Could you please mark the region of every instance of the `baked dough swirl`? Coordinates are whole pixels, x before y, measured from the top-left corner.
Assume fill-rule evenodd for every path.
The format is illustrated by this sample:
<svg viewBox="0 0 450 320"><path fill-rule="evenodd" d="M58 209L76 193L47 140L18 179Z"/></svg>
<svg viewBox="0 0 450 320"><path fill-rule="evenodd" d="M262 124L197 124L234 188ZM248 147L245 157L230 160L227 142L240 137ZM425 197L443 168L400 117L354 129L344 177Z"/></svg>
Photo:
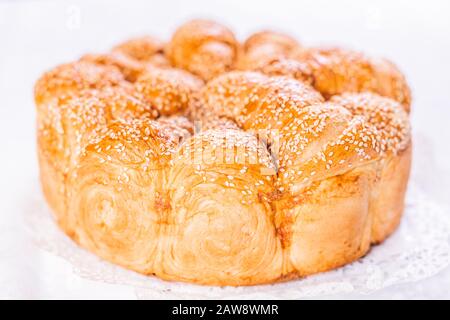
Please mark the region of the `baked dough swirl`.
<svg viewBox="0 0 450 320"><path fill-rule="evenodd" d="M108 53L86 55L78 61L57 67L43 75L36 84L38 156L43 193L61 228L79 244L103 258L133 270L165 279L211 285L250 285L275 282L329 270L356 260L366 254L372 244L380 243L396 229L402 215L411 161L411 131L409 122L410 92L404 77L392 63L349 50L304 47L290 36L270 31L255 33L241 46L228 28L212 21L194 20L180 27L167 44L152 37L135 38L115 47Z"/></svg>

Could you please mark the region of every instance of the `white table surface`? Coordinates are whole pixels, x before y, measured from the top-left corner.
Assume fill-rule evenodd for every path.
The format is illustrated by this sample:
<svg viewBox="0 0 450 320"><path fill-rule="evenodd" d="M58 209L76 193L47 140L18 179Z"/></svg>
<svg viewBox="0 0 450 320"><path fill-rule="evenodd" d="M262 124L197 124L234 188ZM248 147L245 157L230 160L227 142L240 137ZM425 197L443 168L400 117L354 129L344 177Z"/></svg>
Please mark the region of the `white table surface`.
<svg viewBox="0 0 450 320"><path fill-rule="evenodd" d="M32 93L33 84L43 71L57 64L75 59L84 53L105 51L114 44L135 35L152 34L167 38L177 25L191 17L204 17L216 19L230 25L241 39L253 31L263 28L273 28L290 32L306 44L339 44L363 50L371 54L385 56L396 62L408 77L413 91L414 101L412 116L413 130L425 137L428 148L419 152L432 152L439 174L429 177L429 182L441 186L434 196L448 203L450 168L449 162L450 110L450 1L379 1L375 3L363 1L219 1L182 0L134 1L0 1L0 221L0 298L117 298L132 299L137 296L131 287L88 280L73 273L73 266L65 260L43 251L30 242L23 225L23 209L28 200L31 185L36 184L38 172L35 150L35 116ZM330 298L450 298L450 267L433 277L417 282L394 286L367 295L353 294L334 296ZM416 165L413 170L427 170L426 165Z"/></svg>

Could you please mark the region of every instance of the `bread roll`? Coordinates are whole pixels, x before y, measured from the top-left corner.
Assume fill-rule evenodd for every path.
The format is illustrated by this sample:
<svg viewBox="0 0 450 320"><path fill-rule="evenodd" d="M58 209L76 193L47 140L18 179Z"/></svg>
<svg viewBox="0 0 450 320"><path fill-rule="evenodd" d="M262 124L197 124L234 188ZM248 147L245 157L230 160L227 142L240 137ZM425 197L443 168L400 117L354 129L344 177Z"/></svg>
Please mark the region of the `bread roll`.
<svg viewBox="0 0 450 320"><path fill-rule="evenodd" d="M185 69L205 80L209 80L214 77L235 67L238 51L238 44L232 32L224 26L215 22L207 20L192 20L179 27L174 34L166 49L168 57L174 66Z"/></svg>

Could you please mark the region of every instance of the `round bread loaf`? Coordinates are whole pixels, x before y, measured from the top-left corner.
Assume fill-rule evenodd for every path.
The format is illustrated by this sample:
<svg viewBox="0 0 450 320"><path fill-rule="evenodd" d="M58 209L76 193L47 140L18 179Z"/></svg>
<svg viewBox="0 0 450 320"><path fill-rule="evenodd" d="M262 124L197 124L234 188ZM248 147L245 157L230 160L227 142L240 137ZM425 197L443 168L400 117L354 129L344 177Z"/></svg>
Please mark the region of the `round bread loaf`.
<svg viewBox="0 0 450 320"><path fill-rule="evenodd" d="M43 193L61 228L80 245L107 260L133 270L165 279L211 285L252 285L286 280L336 268L364 256L373 244L379 244L396 229L402 215L411 161L411 133L409 121L410 93L404 77L392 63L344 49L305 48L290 36L270 31L255 33L241 46L229 29L215 22L196 20L181 26L167 44L152 37L135 38L117 46L109 53L85 55L79 61L59 66L45 73L35 85L39 166Z"/></svg>

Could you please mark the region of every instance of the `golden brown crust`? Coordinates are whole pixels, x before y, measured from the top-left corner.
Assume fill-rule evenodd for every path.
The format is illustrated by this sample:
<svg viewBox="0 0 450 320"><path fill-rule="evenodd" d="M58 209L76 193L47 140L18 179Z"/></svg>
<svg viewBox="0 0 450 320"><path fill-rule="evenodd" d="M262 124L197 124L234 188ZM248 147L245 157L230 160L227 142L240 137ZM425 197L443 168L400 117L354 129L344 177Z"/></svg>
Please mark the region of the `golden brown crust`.
<svg viewBox="0 0 450 320"><path fill-rule="evenodd" d="M212 21L206 20L192 20L179 27L174 34L166 49L168 57L174 66L185 69L200 77L206 81L222 73L230 70L234 68L236 62L238 50L238 44L232 32L224 26Z"/></svg>
<svg viewBox="0 0 450 320"><path fill-rule="evenodd" d="M124 76L127 81L134 82L145 69L145 65L136 60L131 57L126 55L119 52L111 52L113 53L99 54L88 54L83 56L80 60L97 64L101 65L112 66L117 67L121 72Z"/></svg>
<svg viewBox="0 0 450 320"><path fill-rule="evenodd" d="M201 110L196 113L206 121L219 117L231 119L245 130L266 129L279 129L292 119L301 108L322 102L323 98L311 87L298 81L284 77L268 77L257 72L235 71L222 75L207 83L200 93L200 102Z"/></svg>
<svg viewBox="0 0 450 320"><path fill-rule="evenodd" d="M203 81L195 76L183 70L168 68L163 69L159 68L147 68L145 72L138 79L135 84L136 89L148 103L158 110L161 115L171 115L183 112L195 103L195 95L200 90L203 85Z"/></svg>
<svg viewBox="0 0 450 320"><path fill-rule="evenodd" d="M169 60L165 54L155 54L147 60L144 64L149 67L169 68L173 67L172 66Z"/></svg>
<svg viewBox="0 0 450 320"><path fill-rule="evenodd" d="M287 58L275 57L275 58L263 60L265 61L252 69L255 71L258 71L267 75L274 76L287 76L306 83L313 86L314 80L312 69L308 64L292 59Z"/></svg>
<svg viewBox="0 0 450 320"><path fill-rule="evenodd" d="M167 66L157 68L152 60L164 59L163 44L151 38L135 39L116 47L111 53L85 56L79 61L58 67L42 76L35 88L38 125L38 154L43 192L62 229L81 245L103 258L136 271L168 279L214 285L249 285L282 281L336 268L367 254L371 244L382 242L398 226L402 214L411 161L411 131L407 112L410 103L409 90L400 72L389 62L367 58L361 54L341 49L302 49L293 38L273 32L261 32L250 37L243 46L243 53L262 52L261 65L254 56L247 61L257 63L256 71L230 71L236 64L237 43L229 30L215 23L197 20L180 27L167 47L172 63L191 72Z"/></svg>
<svg viewBox="0 0 450 320"><path fill-rule="evenodd" d="M35 86L35 101L37 109L37 138L39 163L41 168L41 182L45 196L50 206L54 211L61 224L65 222L58 217L65 214L65 178L67 171L66 165L62 161L70 151L65 148L64 128L61 116L62 106L72 99L76 98L84 91L91 89L103 89L125 85L125 80L121 72L115 66L102 66L90 62L80 61L61 65L45 73L40 77Z"/></svg>
<svg viewBox="0 0 450 320"><path fill-rule="evenodd" d="M158 118L157 120L159 123L164 125L164 127L175 132L181 130L183 134L184 133L189 133L189 135L195 134L194 133L194 126L192 122L187 118L183 116L177 115L172 115L174 116L169 116L167 117L163 116ZM177 135L179 135L181 138L182 134L181 133Z"/></svg>
<svg viewBox="0 0 450 320"><path fill-rule="evenodd" d="M411 95L411 91L404 76L395 64L390 61L386 59L378 59L372 58L371 62L374 67L376 71L374 76L377 80L377 89L372 91L383 96L389 97L402 104L405 110L409 113L410 111L412 99Z"/></svg>
<svg viewBox="0 0 450 320"><path fill-rule="evenodd" d="M49 112L48 108L58 108L58 104L68 100L77 95L82 91L88 89L99 89L114 86L118 86L123 84L125 80L123 75L117 67L113 66L104 66L85 61L79 61L77 62L69 63L58 66L47 72L39 78L35 85L34 95L36 105L39 111L38 116L38 122L40 115L44 115Z"/></svg>
<svg viewBox="0 0 450 320"><path fill-rule="evenodd" d="M367 92L367 93L356 94L348 93L338 96L334 96L330 101L338 104L349 110L352 114L364 117L366 121L376 128L381 138L382 143L380 144L381 152L396 154L404 150L409 146L411 138L411 130L408 115L400 104L391 99L382 97L376 94Z"/></svg>
<svg viewBox="0 0 450 320"><path fill-rule="evenodd" d="M276 213L275 225L287 257L283 272L304 275L337 267L363 256L369 249L371 243L384 239L397 226L403 207L404 195L409 174L408 157L398 165L397 155L410 145L410 131L408 117L401 105L390 99L367 93L346 95L333 98L331 103L323 103L319 95L315 95L313 89L297 81L281 77L271 77L249 72L234 72L217 78L206 85L202 95L203 105L209 112L206 118L219 118L231 119L245 129L263 129L272 131L267 140L271 143L272 156L276 157L278 170L276 184L278 195L273 201ZM394 177L392 165L402 172L398 177ZM394 188L395 194L388 196L386 187ZM274 137L273 130L279 133Z"/></svg>
<svg viewBox="0 0 450 320"><path fill-rule="evenodd" d="M105 88L100 90L89 90L81 91L79 97L74 97L62 104L57 108L50 109L51 111L38 125L38 145L40 164L45 170L41 170L41 179L44 186L44 193L52 208L56 208L57 219L62 225L67 225L66 217L67 179L68 175L76 165L79 156L91 137L97 136L111 122L118 119L129 120L139 118L146 118L153 119L159 114L144 102L136 98L137 94L131 88ZM68 226L64 226L66 230L71 230Z"/></svg>
<svg viewBox="0 0 450 320"><path fill-rule="evenodd" d="M372 166L363 166L344 174L317 181L307 187L299 196L280 200L276 203L277 213L277 228L284 232L284 246L287 253L287 267L289 271L295 270L298 275L303 276L332 269L341 266L357 259L364 255L370 249L371 219L368 203L375 173Z"/></svg>
<svg viewBox="0 0 450 320"><path fill-rule="evenodd" d="M371 242L375 244L380 243L393 233L399 224L404 210L404 200L410 173L412 152L411 142L408 147L395 156L389 156L383 162L378 178L378 182L371 194L370 206L373 216L371 236Z"/></svg>
<svg viewBox="0 0 450 320"><path fill-rule="evenodd" d="M158 242L160 233L166 220L167 208L163 189L164 173L169 164L170 157L180 140L175 132L152 120L141 119L129 121L120 120L111 123L100 135L93 137L80 156L76 168L66 184L69 190L68 203L68 220L73 226L75 239L82 245L108 260L143 273L152 273L158 260Z"/></svg>
<svg viewBox="0 0 450 320"><path fill-rule="evenodd" d="M399 223L404 207L404 199L410 171L412 146L411 141L411 131L408 116L401 105L393 100L370 93L348 94L333 97L332 101L340 104L354 114L363 116L377 131L381 138L380 148L384 156L379 165L377 176L377 181L371 192L370 209L372 217L371 243L380 243L395 230Z"/></svg>
<svg viewBox="0 0 450 320"><path fill-rule="evenodd" d="M244 285L269 282L278 277L281 272L282 258L281 246L273 224L273 212L268 201L268 196L272 191L275 171L270 155L252 134L236 129L229 130L206 130L187 140L174 159L168 178L168 186L171 211L169 218L163 250L163 264L157 274L167 279L189 281L193 281L204 284L225 285ZM203 273L200 279L196 274L197 269Z"/></svg>
<svg viewBox="0 0 450 320"><path fill-rule="evenodd" d="M306 48L298 51L294 58L309 65L312 70L314 87L327 98L347 92L359 92L370 91L393 99L403 104L406 111L409 111L411 99L409 88L404 77L394 65L386 60L380 59L372 59L359 52L337 48Z"/></svg>
<svg viewBox="0 0 450 320"><path fill-rule="evenodd" d="M296 39L289 35L284 33L267 30L263 30L255 33L248 37L244 43L243 48L245 52L251 51L258 47L269 44L277 48L281 52L287 55L294 50L299 49L300 45Z"/></svg>
<svg viewBox="0 0 450 320"><path fill-rule="evenodd" d="M128 56L141 62L146 62L150 61L157 55L163 54L165 43L159 39L151 36L145 36L141 37L135 38L129 40L114 47L112 51L115 52L119 52Z"/></svg>
<svg viewBox="0 0 450 320"><path fill-rule="evenodd" d="M274 59L281 59L289 57L294 52L301 48L300 44L292 37L286 34L270 31L261 31L251 35L243 44L242 51L238 61L239 69L244 70L255 70L262 67L266 64Z"/></svg>

